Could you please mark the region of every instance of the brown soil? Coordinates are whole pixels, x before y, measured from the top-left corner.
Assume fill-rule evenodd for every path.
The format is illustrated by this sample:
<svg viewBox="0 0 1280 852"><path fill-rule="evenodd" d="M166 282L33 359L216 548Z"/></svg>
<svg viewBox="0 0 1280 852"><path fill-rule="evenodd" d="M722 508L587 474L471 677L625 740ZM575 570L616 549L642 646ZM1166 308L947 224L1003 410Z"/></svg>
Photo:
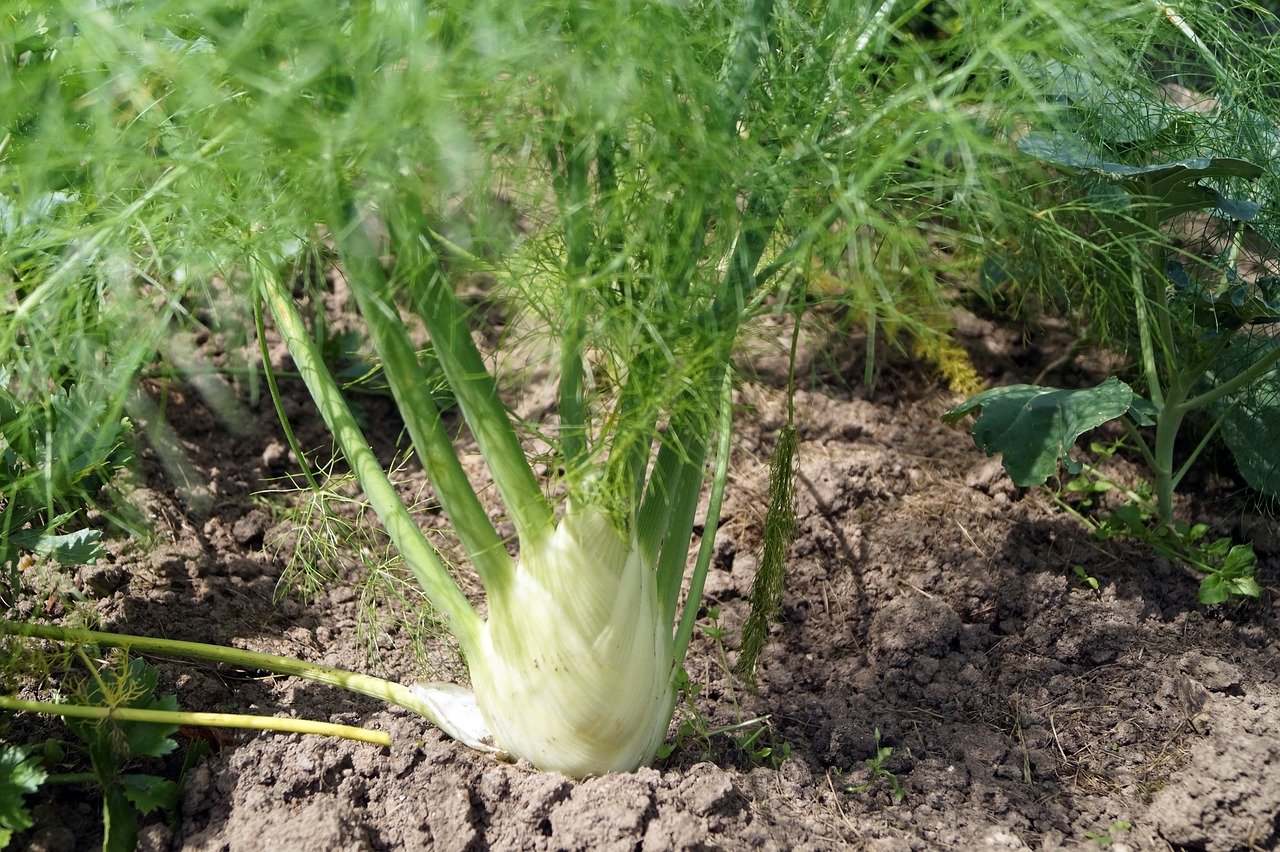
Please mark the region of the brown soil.
<svg viewBox="0 0 1280 852"><path fill-rule="evenodd" d="M392 749L296 735L235 735L187 778L178 831L155 822L144 830L143 849L959 849L1268 849L1280 844L1280 541L1273 522L1243 510L1217 474L1188 485L1183 513L1253 535L1261 560L1262 601L1207 609L1195 603L1195 579L1142 548L1097 544L1041 491L1016 490L960 429L943 425L938 416L957 401L917 366L889 361L872 398L850 392L840 377L862 375L853 352L824 339L809 346L826 356L801 365L807 388L798 393L798 526L782 620L762 661L756 695L724 677L735 644L698 637L687 668L702 690L676 720L688 722L673 754L650 770L575 782L469 752L409 714L313 685L218 667L161 662L165 683L184 708L283 714L367 725L392 734ZM144 452L144 481L132 496L155 524L150 548L126 543L73 579L93 600L103 629L234 644L412 681L423 677L406 630L389 621L373 637L382 653L372 662L360 629L360 596L349 584L335 583L313 601L274 600L284 563L271 548L295 531L273 518L272 500L251 496L290 466L268 403L236 431L226 428L193 391L168 387L167 417L202 485L198 492L174 487L153 452ZM769 456L783 413L784 357L763 343L754 380L742 385L730 487L706 603L732 637L742 622L759 543ZM1012 362L1027 381L1054 353L990 323L970 317L960 324L962 340L994 381ZM36 849L90 848L100 841L97 803L41 798L38 828L18 841ZM389 456L399 428L387 403L374 399L361 406L380 451ZM308 448L325 444L295 387L289 406ZM889 776L871 777L878 736L891 753L881 763L906 794L896 802ZM700 737L690 732L761 719L734 732ZM1120 459L1108 463L1118 478L1134 472ZM1072 572L1075 565L1098 582L1096 592Z"/></svg>

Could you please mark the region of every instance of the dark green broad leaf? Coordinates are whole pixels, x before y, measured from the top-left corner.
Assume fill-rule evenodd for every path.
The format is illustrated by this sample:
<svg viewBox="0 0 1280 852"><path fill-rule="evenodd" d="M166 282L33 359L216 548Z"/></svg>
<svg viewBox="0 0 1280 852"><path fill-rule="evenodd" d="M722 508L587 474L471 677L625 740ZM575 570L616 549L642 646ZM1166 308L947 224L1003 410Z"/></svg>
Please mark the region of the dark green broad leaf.
<svg viewBox="0 0 1280 852"><path fill-rule="evenodd" d="M12 543L19 551L27 551L51 558L61 564L68 565L88 564L104 554L101 544L101 532L93 529L85 529L63 534L56 534L46 530L25 529L13 534L11 538ZM49 530L57 525L51 524Z"/></svg>
<svg viewBox="0 0 1280 852"><path fill-rule="evenodd" d="M0 848L7 846L14 834L32 827L33 823L24 803L24 797L36 791L47 777L38 757L31 756L36 746L7 745L0 748Z"/></svg>
<svg viewBox="0 0 1280 852"><path fill-rule="evenodd" d="M1077 438L1087 431L1130 412L1137 398L1130 387L1113 376L1096 387L1080 390L1065 390L1028 385L1018 385L992 389L973 397L945 414L943 420L954 423L973 411L979 411L971 432L977 445L989 455L1001 452L1003 467L1017 485L1026 486L1042 484L1057 471L1060 462L1072 473L1079 473L1083 466L1069 455Z"/></svg>
<svg viewBox="0 0 1280 852"><path fill-rule="evenodd" d="M1204 282L1194 279L1180 261L1172 260L1166 264L1166 273L1177 299L1190 307L1197 325L1215 334L1234 332L1243 326L1280 322L1280 277L1263 277L1249 282L1229 273L1227 283L1211 290Z"/></svg>
<svg viewBox="0 0 1280 852"><path fill-rule="evenodd" d="M103 852L133 852L138 846L139 824L138 816L124 786L112 781L104 784L103 823L104 833Z"/></svg>
<svg viewBox="0 0 1280 852"><path fill-rule="evenodd" d="M1063 132L1029 133L1017 142L1021 151L1055 166L1116 184L1134 196L1151 199L1158 205L1160 219L1192 210L1215 209L1228 217L1248 221L1257 216L1259 206L1251 201L1228 198L1214 188L1201 184L1200 180L1229 178L1254 179L1262 175L1262 169L1249 161L1228 157L1194 157L1172 162L1134 166L1107 161L1077 135Z"/></svg>
<svg viewBox="0 0 1280 852"><path fill-rule="evenodd" d="M172 810L177 807L180 791L179 785L174 781L153 775L129 773L119 776L118 781L127 799L141 816L145 816L159 809Z"/></svg>
<svg viewBox="0 0 1280 852"><path fill-rule="evenodd" d="M1222 178L1229 177L1253 179L1262 175L1262 169L1249 161L1226 157L1194 157L1172 162L1133 166L1104 160L1078 135L1062 132L1042 133L1032 132L1021 138L1018 143L1020 150L1047 162L1069 169L1088 172L1109 180L1123 183L1132 182L1135 187L1146 185L1155 186L1174 185L1204 178Z"/></svg>
<svg viewBox="0 0 1280 852"><path fill-rule="evenodd" d="M1105 116L1108 138L1115 143L1126 145L1152 139L1160 134L1178 119L1186 116L1186 112L1167 101L1104 81L1088 71L1053 59L1042 65L1025 65L1029 79L1038 82L1045 94L1054 99L1078 106L1087 112Z"/></svg>
<svg viewBox="0 0 1280 852"><path fill-rule="evenodd" d="M1231 379L1265 359L1271 360L1271 370L1238 392L1215 403L1210 409L1213 416L1222 418L1221 436L1232 454L1243 477L1251 487L1274 498L1280 498L1280 368L1274 360L1280 356L1280 335L1273 336L1240 334L1213 366L1207 377L1215 385Z"/></svg>

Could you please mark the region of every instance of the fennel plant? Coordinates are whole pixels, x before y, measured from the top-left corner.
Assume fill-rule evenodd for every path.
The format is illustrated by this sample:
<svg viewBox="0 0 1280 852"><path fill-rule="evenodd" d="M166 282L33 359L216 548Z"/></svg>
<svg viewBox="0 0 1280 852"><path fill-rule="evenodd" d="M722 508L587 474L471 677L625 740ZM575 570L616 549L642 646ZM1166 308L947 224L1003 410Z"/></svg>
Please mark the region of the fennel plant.
<svg viewBox="0 0 1280 852"><path fill-rule="evenodd" d="M634 768L652 760L666 735L699 607L730 465L733 353L746 321L803 297L812 259L866 250L867 235L930 225L943 234L986 215L1003 186L983 163L1035 103L1024 97L1014 57L1020 51L1058 51L1089 58L1135 36L1124 3L1104 3L1108 15L1080 24L1095 2L954 2L955 22L935 40L915 37L911 24L921 4L796 4L774 0L677 4L472 2L337 4L279 0L263 3L65 4L42 21L53 45L17 72L46 91L47 115L34 108L17 153L50 158L104 209L68 261L81 264L109 245L159 257L154 296L174 277L232 289L273 325L372 508L464 655L472 687L412 687L277 657L192 643L5 623L3 631L246 664L327 682L413 708L462 741L577 777ZM294 257L331 259L350 291L418 458L484 593L483 607L471 602L388 478L325 362L295 291ZM513 419L459 283L479 278L547 331L558 404L541 434L555 445L552 482L535 476L522 424ZM515 533L506 541L460 462L452 422L437 408L418 353L424 333ZM107 151L127 166L89 180L74 170L74 153L93 160L83 139L65 155L44 149L46 128L73 135L77 121L126 139ZM67 267L57 266L9 310L20 321L69 283ZM776 577L761 584L763 599L779 600ZM775 536L775 571L785 549Z"/></svg>

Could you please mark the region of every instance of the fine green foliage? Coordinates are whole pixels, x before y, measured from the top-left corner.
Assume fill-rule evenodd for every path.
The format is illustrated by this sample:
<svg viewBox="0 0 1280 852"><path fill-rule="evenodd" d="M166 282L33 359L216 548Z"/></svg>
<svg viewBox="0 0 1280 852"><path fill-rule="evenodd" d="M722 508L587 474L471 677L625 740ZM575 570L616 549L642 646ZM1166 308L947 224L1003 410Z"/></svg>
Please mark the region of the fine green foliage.
<svg viewBox="0 0 1280 852"><path fill-rule="evenodd" d="M33 756L36 746L6 745L0 748L0 848L6 847L14 835L32 827L33 823L24 803L25 796L35 792L47 777L38 756Z"/></svg>
<svg viewBox="0 0 1280 852"><path fill-rule="evenodd" d="M1209 408L1210 417L1221 423L1221 438L1230 449L1244 479L1258 491L1274 496L1280 494L1280 437L1280 371L1273 369L1239 391L1216 401ZM1238 376L1261 362L1276 362L1276 352L1280 350L1280 335L1236 336L1227 349L1209 368L1208 377L1210 381ZM1246 311L1272 322L1280 322L1280 278L1265 282L1270 288L1263 306L1250 305L1249 300L1260 297L1251 296L1240 299L1241 304L1228 294L1234 317Z"/></svg>
<svg viewBox="0 0 1280 852"><path fill-rule="evenodd" d="M739 658L736 671L750 683L754 681L754 669L768 637L769 627L781 604L785 583L788 552L794 537L796 520L794 506L794 458L797 442L796 429L789 423L780 431L770 468L769 484L761 560L749 594L750 613L743 627Z"/></svg>
<svg viewBox="0 0 1280 852"><path fill-rule="evenodd" d="M23 551L45 556L64 564L88 563L101 554L101 532L90 528L60 533L86 505L94 505L98 492L128 460L129 454L122 440L129 423L124 420L109 421L105 403L76 388L56 392L44 401L24 401L6 389L9 375L0 369L0 496L4 497L0 530L0 565L14 562Z"/></svg>

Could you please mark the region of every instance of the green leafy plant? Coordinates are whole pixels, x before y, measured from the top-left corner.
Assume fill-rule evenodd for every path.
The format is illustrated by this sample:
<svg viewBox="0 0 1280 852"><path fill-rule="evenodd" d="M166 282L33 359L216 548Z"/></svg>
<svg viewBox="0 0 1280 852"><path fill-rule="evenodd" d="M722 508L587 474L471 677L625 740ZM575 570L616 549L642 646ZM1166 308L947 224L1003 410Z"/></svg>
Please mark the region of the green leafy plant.
<svg viewBox="0 0 1280 852"><path fill-rule="evenodd" d="M0 564L15 565L21 553L33 553L67 565L91 562L101 554L99 529L84 528L65 531L87 504L93 505L98 491L130 458L123 439L128 422L122 419L111 421L103 404L74 389L56 392L47 400L25 402L7 390L9 376L0 369L0 499Z"/></svg>
<svg viewBox="0 0 1280 852"><path fill-rule="evenodd" d="M1114 279L1108 305L1126 298L1144 397L1117 376L1081 390L1024 385L995 388L972 397L943 416L949 423L976 414L971 435L988 456L1001 452L1004 468L1017 485L1041 485L1061 467L1078 475L1083 464L1070 453L1079 436L1107 422L1118 421L1153 473L1153 494L1149 512L1158 528L1142 530L1133 512L1106 529L1192 543L1174 523L1174 491L1217 432L1223 436L1247 482L1267 494L1280 497L1280 466L1276 465L1280 417L1280 339L1272 331L1280 316L1280 278L1243 269L1245 226L1260 218L1263 205L1247 196L1251 182L1265 175L1263 167L1233 154L1257 152L1228 132L1233 125L1271 127L1263 142L1280 143L1280 129L1262 114L1223 102L1198 113L1172 105L1168 99L1057 62L1035 71L1048 93L1064 105L1057 130L1024 134L1017 147L1087 194L1071 202L1089 211L1095 227L1089 239L1122 257L1128 277ZM1221 224L1226 244L1208 264L1177 248L1164 228L1169 221L1191 214ZM1244 549L1229 553L1205 580L1201 600L1219 600L1222 591L1255 595ZM1197 445L1182 459L1176 458L1177 437L1189 415L1203 415L1211 422Z"/></svg>
<svg viewBox="0 0 1280 852"><path fill-rule="evenodd" d="M0 746L0 848L6 848L14 835L33 827L33 822L24 802L25 797L37 791L47 776L41 764L40 756L34 754L37 746L10 745Z"/></svg>
<svg viewBox="0 0 1280 852"><path fill-rule="evenodd" d="M179 748L174 736L179 724L120 720L108 716L100 720L69 718L67 723L72 732L84 742L92 769L92 776L103 791L104 850L111 852L136 848L139 819L159 809L169 811L176 810L180 788L175 781L155 775L126 771L130 763L140 759L162 757ZM120 665L94 672L81 703L113 709L119 707L176 712L178 708L176 696L155 696L158 674L154 667L139 658L125 658Z"/></svg>
<svg viewBox="0 0 1280 852"><path fill-rule="evenodd" d="M1100 584L1096 577L1092 576L1083 566L1077 564L1072 567L1072 572L1080 582L1095 592L1100 591Z"/></svg>
<svg viewBox="0 0 1280 852"><path fill-rule="evenodd" d="M850 793L861 794L866 793L874 788L882 781L889 785L893 801L898 804L906 799L906 792L896 774L885 767L885 762L894 754L894 748L881 745L881 737L879 729L875 729L874 733L875 749L875 755L863 761L871 773L868 781L862 784L849 786L845 789Z"/></svg>
<svg viewBox="0 0 1280 852"><path fill-rule="evenodd" d="M1154 523L1155 507L1150 484L1141 480L1132 488L1124 487L1105 477L1097 466L1085 463L1080 473L1068 480L1055 495L1055 502L1080 520L1097 540L1121 537L1140 540L1168 558L1181 561L1196 570L1202 577L1197 595L1200 602L1206 604L1223 603L1233 596L1260 597L1261 589L1254 576L1256 557L1251 546L1235 543L1228 537L1208 538L1209 526L1203 523L1191 524L1176 520L1170 524ZM1093 453L1105 459L1115 454L1124 445L1121 439L1106 446L1094 441L1089 448ZM1116 508L1107 510L1095 504L1096 497L1117 492L1124 502ZM1077 564L1072 572L1095 592L1099 589L1098 581Z"/></svg>
<svg viewBox="0 0 1280 852"><path fill-rule="evenodd" d="M96 665L82 647L74 648L89 673L84 683L73 688L63 700L38 701L0 695L0 709L59 715L80 741L79 746L51 739L45 743L38 758L34 746L9 747L0 756L0 830L21 831L33 826L21 799L42 784L90 784L101 788L103 799L104 852L128 852L136 847L140 818L161 810L175 819L181 788L180 781L132 770L138 761L167 756L179 747L175 736L182 726L225 727L330 735L389 746L386 735L360 728L301 720L214 713L192 713L179 710L176 696L155 696L159 672L145 660L125 654L115 665ZM197 738L187 750L181 774L185 774L206 752L208 743ZM89 763L89 771L49 773L47 769L64 763ZM84 637L90 631L79 631L74 638ZM53 638L68 639L64 632Z"/></svg>
<svg viewBox="0 0 1280 852"><path fill-rule="evenodd" d="M1106 831L1096 832L1088 831L1084 832L1086 839L1090 840L1105 848L1113 845L1116 841L1115 835L1119 833L1126 832L1133 828L1133 824L1127 820L1120 819L1113 821Z"/></svg>

